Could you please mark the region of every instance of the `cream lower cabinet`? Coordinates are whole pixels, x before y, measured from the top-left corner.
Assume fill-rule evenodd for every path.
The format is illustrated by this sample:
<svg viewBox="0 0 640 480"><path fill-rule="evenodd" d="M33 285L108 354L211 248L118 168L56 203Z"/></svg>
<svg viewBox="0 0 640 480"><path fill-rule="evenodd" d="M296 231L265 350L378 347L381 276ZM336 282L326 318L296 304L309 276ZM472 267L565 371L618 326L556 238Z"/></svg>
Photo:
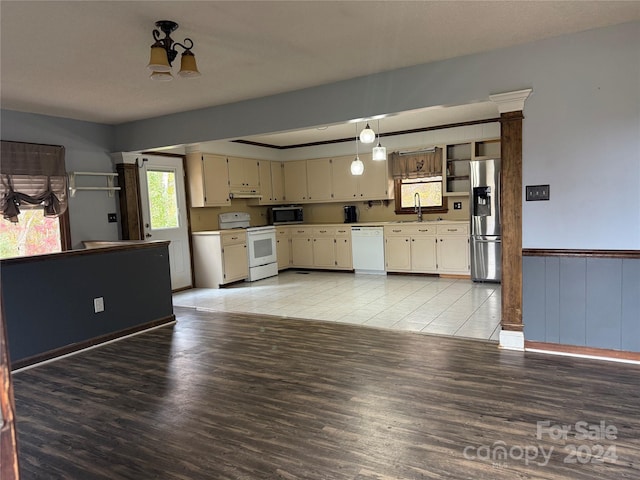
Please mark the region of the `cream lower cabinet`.
<svg viewBox="0 0 640 480"><path fill-rule="evenodd" d="M435 273L439 274L470 275L469 225L465 223L456 223L436 224L424 223L408 225L388 225L384 227L385 243L385 264L387 272Z"/></svg>
<svg viewBox="0 0 640 480"><path fill-rule="evenodd" d="M291 265L294 267L302 267L309 268L314 266L312 228L310 227L291 227Z"/></svg>
<svg viewBox="0 0 640 480"><path fill-rule="evenodd" d="M291 233L289 227L278 227L276 230L276 250L278 269L281 270L291 267Z"/></svg>
<svg viewBox="0 0 640 480"><path fill-rule="evenodd" d="M351 233L350 228L338 226L329 225L325 226L302 227L289 227L291 232L291 266L301 268L312 268L336 270L352 270Z"/></svg>
<svg viewBox="0 0 640 480"><path fill-rule="evenodd" d="M352 252L351 231L350 227L336 227L335 232L335 269L353 270Z"/></svg>
<svg viewBox="0 0 640 480"><path fill-rule="evenodd" d="M234 230L235 231L217 231L197 232L193 233L193 255L196 283L196 287L203 288L218 288L223 285L248 278L248 268L246 232Z"/></svg>
<svg viewBox="0 0 640 480"><path fill-rule="evenodd" d="M469 275L470 271L469 224L449 224L447 225L437 225L437 236L438 240L437 253L438 273Z"/></svg>
<svg viewBox="0 0 640 480"><path fill-rule="evenodd" d="M437 273L436 256L436 226L424 225L408 225L402 226L390 225L384 227L385 243L385 265L386 271L391 272Z"/></svg>

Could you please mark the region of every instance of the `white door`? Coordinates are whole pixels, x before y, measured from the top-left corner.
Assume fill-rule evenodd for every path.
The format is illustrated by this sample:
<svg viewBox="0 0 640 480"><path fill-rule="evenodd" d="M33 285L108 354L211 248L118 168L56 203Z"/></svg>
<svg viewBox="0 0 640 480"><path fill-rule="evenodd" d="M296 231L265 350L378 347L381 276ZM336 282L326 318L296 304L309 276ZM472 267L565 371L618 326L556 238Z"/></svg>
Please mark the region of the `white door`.
<svg viewBox="0 0 640 480"><path fill-rule="evenodd" d="M170 240L169 253L171 284L173 290L187 288L192 286L190 253L187 218L184 173L182 159L174 157L152 156L146 156L140 171L140 185L142 210L145 238L149 240Z"/></svg>

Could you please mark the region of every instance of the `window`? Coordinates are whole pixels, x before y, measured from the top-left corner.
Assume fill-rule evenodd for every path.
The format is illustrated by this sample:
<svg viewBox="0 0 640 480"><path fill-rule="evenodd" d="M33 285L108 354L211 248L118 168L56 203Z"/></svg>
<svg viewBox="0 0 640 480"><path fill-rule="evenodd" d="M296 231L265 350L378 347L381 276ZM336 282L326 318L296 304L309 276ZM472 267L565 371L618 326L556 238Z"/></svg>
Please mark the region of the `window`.
<svg viewBox="0 0 640 480"><path fill-rule="evenodd" d="M446 198L442 196L442 176L435 176L416 179L395 179L395 214L414 214L415 194L418 193L420 198L420 203L423 213L445 213L448 211Z"/></svg>
<svg viewBox="0 0 640 480"><path fill-rule="evenodd" d="M158 229L179 228L178 203L176 189L175 172L169 171L147 170L147 180L149 199L150 220L152 229Z"/></svg>
<svg viewBox="0 0 640 480"><path fill-rule="evenodd" d="M59 252L71 248L70 241L68 216L67 212L57 217L44 217L42 208L34 208L32 209L23 209L20 215L20 222L14 223L0 218L0 258L6 258L35 255Z"/></svg>

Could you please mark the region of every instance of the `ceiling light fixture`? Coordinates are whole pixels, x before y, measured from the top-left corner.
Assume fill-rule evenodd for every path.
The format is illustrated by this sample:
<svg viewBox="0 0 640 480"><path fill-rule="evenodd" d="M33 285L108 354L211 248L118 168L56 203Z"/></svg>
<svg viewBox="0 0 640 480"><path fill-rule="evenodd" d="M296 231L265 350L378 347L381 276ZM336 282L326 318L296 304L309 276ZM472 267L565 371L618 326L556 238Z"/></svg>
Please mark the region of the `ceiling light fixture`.
<svg viewBox="0 0 640 480"><path fill-rule="evenodd" d="M359 176L363 174L364 170L364 163L359 159L358 150L358 127L356 122L356 135L355 139L356 143L356 155L355 159L351 162L350 168L351 174L355 176Z"/></svg>
<svg viewBox="0 0 640 480"><path fill-rule="evenodd" d="M360 140L363 144L367 144L375 142L374 141L376 136L374 131L370 128L369 124L367 123L365 128L360 133Z"/></svg>
<svg viewBox="0 0 640 480"><path fill-rule="evenodd" d="M382 146L381 147L380 138L380 132L379 119L378 122L378 145L372 149L372 160L377 161L383 161L387 159L386 148Z"/></svg>
<svg viewBox="0 0 640 480"><path fill-rule="evenodd" d="M195 57L191 50L194 45L193 41L189 38L185 38L184 42L187 46L174 41L169 35L178 28L178 24L172 21L162 20L154 24L165 34L165 38L160 38L161 34L160 30L154 29L152 32L155 42L151 47L150 61L147 67L152 71L150 78L157 81L168 81L172 80L171 69L172 63L179 52L174 48L178 46L184 50L181 57L181 67L178 75L187 78L194 78L201 75L197 68Z"/></svg>

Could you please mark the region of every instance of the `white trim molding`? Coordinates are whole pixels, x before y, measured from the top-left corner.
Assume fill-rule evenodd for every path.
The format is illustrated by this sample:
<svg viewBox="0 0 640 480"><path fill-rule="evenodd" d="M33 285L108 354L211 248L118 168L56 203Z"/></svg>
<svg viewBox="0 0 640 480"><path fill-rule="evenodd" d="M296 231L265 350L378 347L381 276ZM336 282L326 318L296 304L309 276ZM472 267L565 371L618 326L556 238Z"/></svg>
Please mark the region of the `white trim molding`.
<svg viewBox="0 0 640 480"><path fill-rule="evenodd" d="M491 95L489 96L490 100L498 105L499 114L516 111L523 111L525 101L532 92L531 88L522 90L497 94Z"/></svg>
<svg viewBox="0 0 640 480"><path fill-rule="evenodd" d="M522 331L517 331L501 330L500 333L499 344L500 348L509 350L525 351L524 342L524 335Z"/></svg>

